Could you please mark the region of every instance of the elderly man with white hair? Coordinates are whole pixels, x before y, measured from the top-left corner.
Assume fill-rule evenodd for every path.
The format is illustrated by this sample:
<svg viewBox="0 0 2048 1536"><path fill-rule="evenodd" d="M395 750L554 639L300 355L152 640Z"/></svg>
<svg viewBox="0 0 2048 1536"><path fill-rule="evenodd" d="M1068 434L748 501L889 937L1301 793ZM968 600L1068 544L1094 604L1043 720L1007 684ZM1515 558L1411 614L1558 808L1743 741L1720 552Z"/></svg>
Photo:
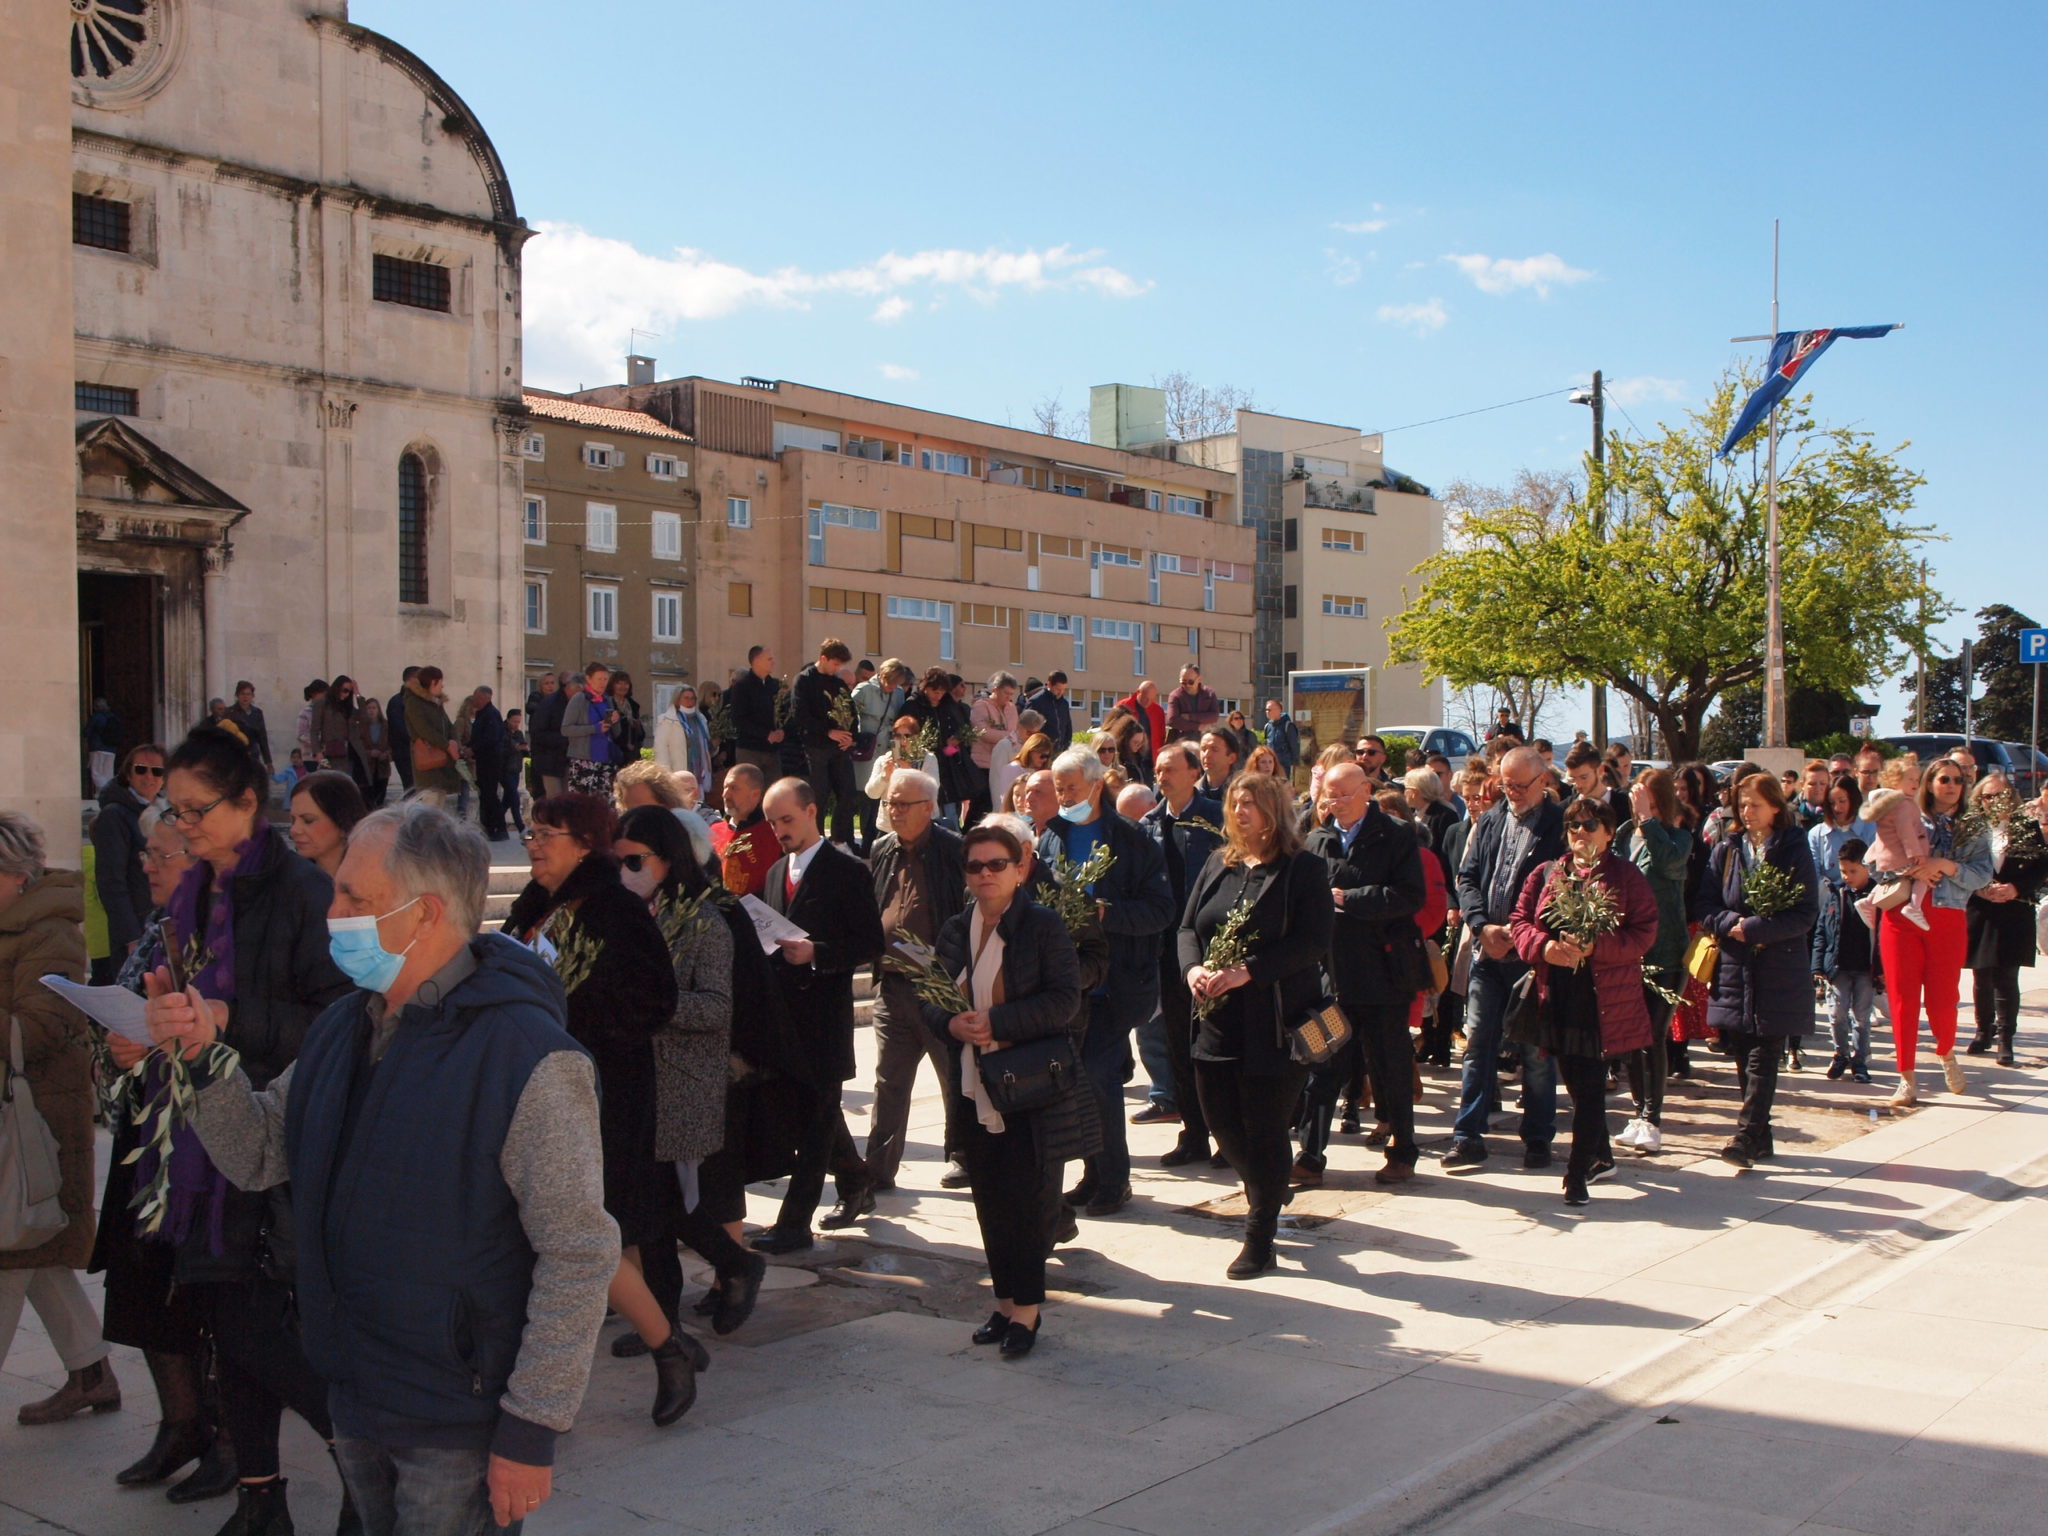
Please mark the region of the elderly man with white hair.
<svg viewBox="0 0 2048 1536"><path fill-rule="evenodd" d="M1130 1199L1129 1156L1123 1100L1124 1084L1131 1071L1131 1034L1158 1008L1161 938L1177 917L1160 847L1132 822L1119 815L1103 796L1106 767L1092 750L1076 746L1055 757L1050 771L1060 809L1039 841L1038 858L1055 871L1061 858L1079 866L1104 848L1112 863L1093 889L1109 943L1110 975L1087 993L1088 1023L1083 1043L1083 1067L1096 1091L1103 1149L1086 1161L1083 1180L1065 1196L1067 1204L1099 1218L1120 1212Z"/></svg>
<svg viewBox="0 0 2048 1536"><path fill-rule="evenodd" d="M469 1536L492 1518L513 1529L550 1495L555 1438L569 1429L581 1402L618 1252L618 1229L604 1209L596 1077L591 1057L564 1030L564 991L553 969L534 953L497 935L481 936L490 854L478 831L423 803L375 811L352 831L329 916L330 952L358 988L317 1017L295 1062L259 1093L239 1069L211 1076L212 1015L195 992L153 1002L150 1025L160 1045L186 1048L198 1087L192 1122L217 1167L241 1189L290 1185L298 1248L298 1294L306 1354L330 1385L338 1464L370 1536Z"/></svg>
<svg viewBox="0 0 2048 1536"><path fill-rule="evenodd" d="M868 859L884 934L892 947L906 931L923 946L934 946L941 927L967 905L961 836L938 822L938 781L925 771L900 766L889 776L880 807L888 830L877 839ZM874 1192L893 1190L905 1146L907 1123L919 1062L929 1059L944 1089L947 1048L925 1025L921 1002L907 979L875 963L877 987L872 1018L877 1054L873 1103L865 1159ZM969 1180L951 1133L945 1143L948 1164L940 1182L944 1188L964 1188Z"/></svg>

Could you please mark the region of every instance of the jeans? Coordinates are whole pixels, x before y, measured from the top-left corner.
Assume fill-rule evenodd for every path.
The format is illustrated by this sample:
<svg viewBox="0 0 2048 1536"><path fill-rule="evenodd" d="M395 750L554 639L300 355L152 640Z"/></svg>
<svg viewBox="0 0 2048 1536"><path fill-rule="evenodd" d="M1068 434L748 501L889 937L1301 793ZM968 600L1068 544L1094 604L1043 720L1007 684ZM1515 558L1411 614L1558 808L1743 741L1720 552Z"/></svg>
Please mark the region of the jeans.
<svg viewBox="0 0 2048 1536"><path fill-rule="evenodd" d="M1468 986L1467 1035L1459 1110L1453 1133L1458 1141L1483 1141L1488 1123L1488 1107L1494 1098L1497 1082L1497 1058L1502 1048L1503 1021L1511 987L1528 967L1516 959L1493 960L1482 956L1474 961ZM1531 1046L1516 1047L1523 1057L1524 1110L1520 1137L1529 1148L1548 1148L1554 1134L1557 1079L1556 1061Z"/></svg>
<svg viewBox="0 0 2048 1536"><path fill-rule="evenodd" d="M501 1530L495 1524L485 1480L489 1461L489 1450L389 1446L344 1435L335 1441L335 1457L367 1536L480 1536ZM504 1531L510 1536L521 1532L523 1521L516 1519Z"/></svg>
<svg viewBox="0 0 2048 1536"><path fill-rule="evenodd" d="M1882 1006L1876 996L1874 978L1870 972L1842 971L1831 978L1832 1010L1830 1023L1834 1053L1857 1066L1867 1068L1874 1015Z"/></svg>
<svg viewBox="0 0 2048 1536"><path fill-rule="evenodd" d="M1173 1065L1166 1039L1165 1023L1162 1013L1156 1011L1136 1032L1138 1054L1150 1082L1147 1101L1155 1107L1173 1111L1177 1106L1174 1085Z"/></svg>
<svg viewBox="0 0 2048 1536"><path fill-rule="evenodd" d="M1105 994L1087 997L1088 1022L1082 1045L1082 1066L1097 1096L1103 1148L1086 1162L1086 1175L1102 1195L1115 1197L1129 1181L1130 1167L1123 1089L1131 1068L1130 1027L1118 1022L1115 1001Z"/></svg>
<svg viewBox="0 0 2048 1536"><path fill-rule="evenodd" d="M867 1173L876 1186L894 1185L905 1148L908 1118L920 1063L931 1061L950 1117L945 1149L949 1157L958 1153L950 1125L952 1101L958 1095L955 1086L947 1081L949 1062L947 1050L924 1025L920 1005L908 980L886 974L874 1004L873 1025L877 1054L874 1093L866 1155Z"/></svg>

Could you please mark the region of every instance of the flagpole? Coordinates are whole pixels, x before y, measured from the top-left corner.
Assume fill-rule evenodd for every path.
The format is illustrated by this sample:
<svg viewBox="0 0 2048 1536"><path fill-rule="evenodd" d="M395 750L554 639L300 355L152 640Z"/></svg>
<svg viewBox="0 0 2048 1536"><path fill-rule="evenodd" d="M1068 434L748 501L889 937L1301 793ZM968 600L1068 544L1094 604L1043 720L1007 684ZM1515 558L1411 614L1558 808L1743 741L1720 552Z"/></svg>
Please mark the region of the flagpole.
<svg viewBox="0 0 2048 1536"><path fill-rule="evenodd" d="M1768 567L1765 711L1762 745L1767 748L1787 748L1787 710L1782 622L1781 567L1777 473L1778 406L1775 402L1769 411L1767 461L1767 551ZM1779 330L1780 221L1774 218L1771 333L1775 337Z"/></svg>

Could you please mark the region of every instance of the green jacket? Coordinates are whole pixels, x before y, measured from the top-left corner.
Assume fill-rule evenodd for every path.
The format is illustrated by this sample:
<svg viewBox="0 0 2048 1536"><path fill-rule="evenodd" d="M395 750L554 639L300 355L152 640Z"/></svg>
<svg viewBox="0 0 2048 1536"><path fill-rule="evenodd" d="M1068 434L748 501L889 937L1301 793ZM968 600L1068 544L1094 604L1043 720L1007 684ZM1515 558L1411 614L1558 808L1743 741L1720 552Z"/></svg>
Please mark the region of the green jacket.
<svg viewBox="0 0 2048 1536"><path fill-rule="evenodd" d="M1690 832L1654 820L1630 822L1622 831L1623 852L1645 875L1655 896L1659 917L1658 936L1642 960L1643 970L1670 985L1679 971L1688 940L1686 893L1693 837Z"/></svg>
<svg viewBox="0 0 2048 1536"><path fill-rule="evenodd" d="M455 744L452 724L444 707L413 680L405 685L404 702L407 734L414 748L425 742L450 754L450 760L442 766L429 769L415 768L415 784L418 788L457 793L462 788L462 778L454 763Z"/></svg>

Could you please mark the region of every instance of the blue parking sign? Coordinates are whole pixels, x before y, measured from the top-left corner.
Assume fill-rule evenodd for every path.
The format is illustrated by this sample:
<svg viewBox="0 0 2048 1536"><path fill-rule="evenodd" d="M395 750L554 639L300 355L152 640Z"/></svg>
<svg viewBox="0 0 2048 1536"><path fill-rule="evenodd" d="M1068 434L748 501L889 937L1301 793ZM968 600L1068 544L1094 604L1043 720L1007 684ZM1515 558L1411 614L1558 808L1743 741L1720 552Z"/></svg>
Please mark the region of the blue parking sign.
<svg viewBox="0 0 2048 1536"><path fill-rule="evenodd" d="M2029 628L2019 632L2019 656L2022 663L2048 664L2048 628Z"/></svg>

